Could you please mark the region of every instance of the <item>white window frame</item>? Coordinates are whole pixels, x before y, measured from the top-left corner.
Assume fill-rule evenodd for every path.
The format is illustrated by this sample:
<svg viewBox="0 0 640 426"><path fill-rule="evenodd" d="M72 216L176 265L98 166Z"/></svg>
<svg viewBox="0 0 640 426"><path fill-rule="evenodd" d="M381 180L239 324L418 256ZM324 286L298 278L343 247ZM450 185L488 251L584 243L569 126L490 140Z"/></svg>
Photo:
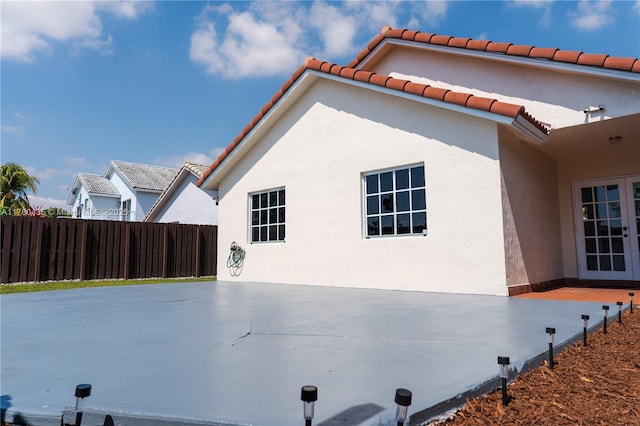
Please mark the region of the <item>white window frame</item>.
<svg viewBox="0 0 640 426"><path fill-rule="evenodd" d="M248 194L248 242L251 244L263 244L284 243L286 239L286 189L284 186L253 192ZM258 197L260 204L255 209L253 201L254 197ZM271 204L271 194L276 194L276 205ZM254 241L254 232L257 228L258 238ZM263 196L266 197L266 206L262 205ZM276 235L274 240L271 238L274 231L274 226ZM253 217L255 212L258 217ZM270 215L275 214L275 217Z"/></svg>
<svg viewBox="0 0 640 426"><path fill-rule="evenodd" d="M361 174L362 190L362 230L364 238L369 239L401 237L426 236L428 227L426 187L426 174L424 171L424 163L412 164L364 172ZM382 212L383 204L382 198L378 198L378 208L377 212L369 212L369 197L373 197L371 202L375 204L375 197L380 197L392 194L393 206L393 211ZM409 210L397 211L398 203L397 205L398 194L408 192L409 202ZM409 232L403 233L398 233L398 216L406 214L409 216ZM397 172L408 171L409 180L408 187L404 188L398 188L396 178ZM383 234L381 223L383 216L392 218L393 224L393 233ZM382 190L381 186L380 176L391 172L392 182L392 190ZM421 190L424 198L424 206L414 206L414 202L412 192ZM411 174L411 170L415 168L423 168L422 182L414 183ZM378 218L379 233L370 235L369 232L369 218L373 219ZM367 179L371 176L376 176L378 186L376 191L368 193ZM424 214L424 227L419 230L415 230L414 217Z"/></svg>

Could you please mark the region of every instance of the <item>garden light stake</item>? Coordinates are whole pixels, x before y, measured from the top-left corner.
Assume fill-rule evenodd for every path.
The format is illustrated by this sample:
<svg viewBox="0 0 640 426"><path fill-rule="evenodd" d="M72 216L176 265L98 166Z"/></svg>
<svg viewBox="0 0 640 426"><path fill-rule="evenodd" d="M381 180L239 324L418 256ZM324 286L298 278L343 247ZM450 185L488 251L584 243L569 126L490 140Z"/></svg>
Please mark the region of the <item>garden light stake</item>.
<svg viewBox="0 0 640 426"><path fill-rule="evenodd" d="M549 368L552 369L554 368L553 343L554 345L554 335L556 331L555 328L551 327L547 327L546 330L547 335L548 333L548 341L549 349L548 353L549 359Z"/></svg>
<svg viewBox="0 0 640 426"><path fill-rule="evenodd" d="M406 389L402 388L398 388L395 393L396 411L396 420L398 426L402 426L408 417L408 408L411 404L412 398L412 392Z"/></svg>
<svg viewBox="0 0 640 426"><path fill-rule="evenodd" d="M582 318L583 328L583 343L584 347L587 347L587 332L589 317L589 315L582 315L581 318Z"/></svg>

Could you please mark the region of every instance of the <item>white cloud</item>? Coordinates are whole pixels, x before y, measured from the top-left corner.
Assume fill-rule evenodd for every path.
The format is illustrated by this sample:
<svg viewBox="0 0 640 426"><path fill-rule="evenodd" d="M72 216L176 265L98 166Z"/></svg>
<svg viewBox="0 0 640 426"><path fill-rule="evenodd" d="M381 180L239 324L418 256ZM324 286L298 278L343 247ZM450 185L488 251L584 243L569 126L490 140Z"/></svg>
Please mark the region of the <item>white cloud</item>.
<svg viewBox="0 0 640 426"><path fill-rule="evenodd" d="M357 28L355 18L346 14L336 6L327 4L319 1L314 3L310 10L310 14L309 25L318 31L321 39L324 43L324 49L323 56L342 56L346 54L352 53L355 49L353 41Z"/></svg>
<svg viewBox="0 0 640 426"><path fill-rule="evenodd" d="M252 76L278 75L291 72L306 57L300 47L299 37L303 30L294 18L296 12L294 3L269 3L269 9L258 3L245 11L237 12L226 4L222 7L206 7L201 15L196 19L197 27L191 38L190 57L193 62L203 65L209 74L220 74L229 78L236 78ZM221 30L222 38L219 38L217 29L211 15L216 14L226 15L228 22L227 28ZM295 8L286 13L289 8Z"/></svg>
<svg viewBox="0 0 640 426"><path fill-rule="evenodd" d="M635 0L634 8L636 12L640 13L640 0Z"/></svg>
<svg viewBox="0 0 640 426"><path fill-rule="evenodd" d="M580 0L576 7L576 11L570 12L571 24L576 28L587 31L598 29L603 27L613 22L614 21L612 8L610 0L594 1Z"/></svg>
<svg viewBox="0 0 640 426"><path fill-rule="evenodd" d="M186 161L197 164L209 166L224 150L224 146L219 148L215 148L207 153L199 153L190 151L182 155L154 159L154 164L161 165L167 167L180 168L183 164Z"/></svg>
<svg viewBox="0 0 640 426"><path fill-rule="evenodd" d="M111 42L111 35L103 35L103 27L98 12L105 11L114 14L118 17L132 19L150 8L150 2L105 2L77 1L60 2L46 1L7 1L2 4L1 24L2 49L1 53L3 58L23 62L33 62L39 52L51 50L56 43L62 43L73 42L75 48L88 48L108 53Z"/></svg>
<svg viewBox="0 0 640 426"><path fill-rule="evenodd" d="M89 169L93 168L93 164L89 163L89 161L84 157L67 157L63 160L65 164L72 167L76 169Z"/></svg>
<svg viewBox="0 0 640 426"><path fill-rule="evenodd" d="M22 126L20 126L2 125L2 132L12 134L16 136L23 136L25 132L25 128Z"/></svg>
<svg viewBox="0 0 640 426"><path fill-rule="evenodd" d="M53 197L42 197L34 195L28 195L29 201L32 206L42 207L43 209L47 209L51 207L55 207L67 210L70 207L66 204L66 200L51 198Z"/></svg>
<svg viewBox="0 0 640 426"><path fill-rule="evenodd" d="M506 2L507 6L524 7L528 7L536 9L543 9L543 14L540 19L539 24L543 27L550 27L552 22L552 6L555 0L507 0Z"/></svg>
<svg viewBox="0 0 640 426"><path fill-rule="evenodd" d="M48 168L41 170L39 170L32 166L26 166L25 169L31 176L36 177L40 181L47 180L62 174L66 174L66 171L61 170L52 168Z"/></svg>

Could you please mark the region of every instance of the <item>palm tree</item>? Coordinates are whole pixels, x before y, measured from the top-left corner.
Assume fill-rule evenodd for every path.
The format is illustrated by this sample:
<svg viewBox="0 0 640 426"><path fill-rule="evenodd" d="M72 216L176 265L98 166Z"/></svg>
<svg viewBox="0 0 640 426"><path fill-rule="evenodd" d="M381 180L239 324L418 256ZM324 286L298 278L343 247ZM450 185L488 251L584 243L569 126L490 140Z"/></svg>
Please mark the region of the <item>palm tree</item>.
<svg viewBox="0 0 640 426"><path fill-rule="evenodd" d="M2 165L0 173L1 185L1 191L0 208L19 209L29 209L30 207L27 195L27 190L31 190L34 194L36 191L36 184L40 183L36 177L30 176L24 168L16 163L11 162Z"/></svg>

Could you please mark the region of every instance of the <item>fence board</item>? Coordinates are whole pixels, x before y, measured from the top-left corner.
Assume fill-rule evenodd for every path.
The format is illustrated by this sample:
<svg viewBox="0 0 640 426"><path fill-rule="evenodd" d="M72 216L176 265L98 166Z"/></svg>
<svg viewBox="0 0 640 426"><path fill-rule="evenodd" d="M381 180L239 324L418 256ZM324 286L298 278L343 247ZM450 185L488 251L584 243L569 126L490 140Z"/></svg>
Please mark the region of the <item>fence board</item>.
<svg viewBox="0 0 640 426"><path fill-rule="evenodd" d="M142 223L54 218L13 217L4 216L0 222L0 245L1 261L0 282L5 283L24 281L112 278L166 278L216 275L217 226L201 225Z"/></svg>

